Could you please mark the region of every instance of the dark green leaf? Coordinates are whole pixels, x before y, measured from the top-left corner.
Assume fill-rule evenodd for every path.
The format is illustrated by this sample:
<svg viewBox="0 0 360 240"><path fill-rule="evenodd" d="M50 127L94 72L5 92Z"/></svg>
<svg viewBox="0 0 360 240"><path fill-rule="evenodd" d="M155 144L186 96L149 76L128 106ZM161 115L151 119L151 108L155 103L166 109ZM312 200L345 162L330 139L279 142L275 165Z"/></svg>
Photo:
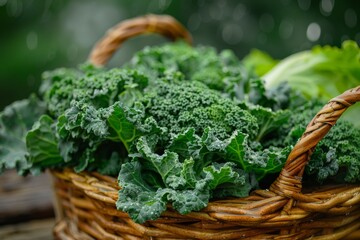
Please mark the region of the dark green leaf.
<svg viewBox="0 0 360 240"><path fill-rule="evenodd" d="M108 124L110 128L110 134L107 138L112 140L115 141L121 141L124 145L127 151L129 151L130 146L136 138L140 136L141 134L135 127L126 117L124 110L117 104L115 104L113 108L111 113L107 119Z"/></svg>
<svg viewBox="0 0 360 240"><path fill-rule="evenodd" d="M25 100L15 102L4 109L4 111L0 113L0 173L6 169L11 169L16 168L19 174L26 174L31 167L31 163L27 159L27 155L28 155L25 142L25 137L27 133L32 127L33 125L45 111L45 107L43 103L38 100L35 96L30 96L30 98Z"/></svg>
<svg viewBox="0 0 360 240"><path fill-rule="evenodd" d="M41 167L50 167L55 166L59 163L64 162L60 154L58 147L58 139L56 135L54 120L47 115L43 115L34 125L32 129L27 133L26 138L26 143L27 149L29 156L29 160L33 165Z"/></svg>

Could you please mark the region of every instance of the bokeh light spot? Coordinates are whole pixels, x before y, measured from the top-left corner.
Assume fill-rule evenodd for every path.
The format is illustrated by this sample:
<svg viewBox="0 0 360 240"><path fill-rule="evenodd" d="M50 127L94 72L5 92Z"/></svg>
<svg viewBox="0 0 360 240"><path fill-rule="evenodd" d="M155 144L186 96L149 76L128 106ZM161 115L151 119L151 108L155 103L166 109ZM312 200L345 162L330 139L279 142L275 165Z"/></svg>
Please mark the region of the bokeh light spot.
<svg viewBox="0 0 360 240"><path fill-rule="evenodd" d="M7 0L0 0L0 6L3 6L7 4Z"/></svg>
<svg viewBox="0 0 360 240"><path fill-rule="evenodd" d="M222 36L225 42L233 45L238 43L242 40L243 36L243 31L240 25L238 24L232 23L230 24L226 24L223 29L222 32Z"/></svg>
<svg viewBox="0 0 360 240"><path fill-rule="evenodd" d="M236 20L237 21L242 19L246 14L246 6L244 4L240 3L235 7L235 8L233 12L233 16L234 20Z"/></svg>
<svg viewBox="0 0 360 240"><path fill-rule="evenodd" d="M306 33L306 35L309 41L315 42L315 41L319 40L321 33L321 28L319 24L314 22L309 24Z"/></svg>
<svg viewBox="0 0 360 240"><path fill-rule="evenodd" d="M353 28L357 25L357 16L356 12L352 9L347 9L345 12L344 17L345 23L348 27Z"/></svg>
<svg viewBox="0 0 360 240"><path fill-rule="evenodd" d="M38 36L36 32L31 31L31 32L28 33L26 39L26 43L27 47L29 50L33 50L37 48L38 44Z"/></svg>
<svg viewBox="0 0 360 240"><path fill-rule="evenodd" d="M320 3L320 9L321 13L325 16L329 16L332 12L334 7L334 0L322 0Z"/></svg>
<svg viewBox="0 0 360 240"><path fill-rule="evenodd" d="M23 2L18 0L8 1L6 7L8 16L15 17L19 17L23 11Z"/></svg>

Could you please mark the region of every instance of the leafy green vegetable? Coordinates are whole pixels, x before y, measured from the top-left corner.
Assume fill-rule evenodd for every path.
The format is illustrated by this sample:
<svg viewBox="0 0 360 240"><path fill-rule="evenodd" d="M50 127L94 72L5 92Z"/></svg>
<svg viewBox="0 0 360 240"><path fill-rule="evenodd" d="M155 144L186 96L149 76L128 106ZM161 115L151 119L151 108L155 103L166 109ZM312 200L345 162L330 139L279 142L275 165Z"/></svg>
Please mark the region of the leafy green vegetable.
<svg viewBox="0 0 360 240"><path fill-rule="evenodd" d="M142 134L135 127L127 118L123 108L122 109L119 105L115 105L113 109L111 114L107 117L107 122L110 128L110 134L107 138L113 141L121 141L124 145L128 152L130 147L129 147L136 138Z"/></svg>
<svg viewBox="0 0 360 240"><path fill-rule="evenodd" d="M353 124L345 120L340 119L324 138L320 141L311 157L311 159L305 169L306 175L305 173L304 181L313 185L315 178L318 183L331 182L336 182L340 183L347 182L352 183L359 182L360 164L360 147L358 139L360 139L360 129L356 128ZM300 112L301 114L292 114L285 125L274 134L278 137L272 141L273 146L279 146L295 144L305 130L306 127L309 122L323 106L323 102L317 100L313 100L295 108L296 112Z"/></svg>
<svg viewBox="0 0 360 240"><path fill-rule="evenodd" d="M287 157L290 152L291 148L290 146L283 149L273 147L265 149L261 148L256 150L252 149L247 136L241 133L235 133L230 142L225 148L226 156L226 160L234 162L241 166L241 168L248 172L252 172L256 175L259 180L263 178L266 174L280 172L284 163L285 163Z"/></svg>
<svg viewBox="0 0 360 240"><path fill-rule="evenodd" d="M360 70L360 50L357 44L352 41L345 41L341 48L327 46L323 47L318 46L313 48L311 51L305 51L292 55L281 61L269 72L263 76L267 86L273 86L283 81L287 81L292 86L296 89L301 91L305 96L318 97L329 99L340 94L341 93L346 90L356 86L359 84Z"/></svg>
<svg viewBox="0 0 360 240"><path fill-rule="evenodd" d="M173 79L171 83L160 79L157 85L151 88L135 105L131 117L135 126L140 130L151 119L164 131L161 135L149 133L146 137L140 137L137 141L135 154L130 155L137 162L141 162L138 166L144 174L138 175L137 178L147 176L141 179L123 178L120 172L119 179L122 189L119 193L125 200L132 196L139 196L136 201L144 201L143 195L135 194L130 190L137 184L142 185L141 189L148 192L147 197L162 198L162 208L168 201L172 202L174 208L181 213L186 213L203 208L212 196L245 196L254 184L247 173L239 169L240 167L253 173L260 179L268 172L278 172L284 163L290 148L278 153L279 149L264 149L259 141L254 147L248 142L244 142L241 146L246 153L246 157L240 156L237 152L232 155L233 133L238 131L245 136L254 140L265 136L281 125L281 121L289 117L288 113L284 111L273 112L269 109L258 107L251 110L249 106L244 105L223 96L217 92L196 81L181 81ZM139 202L136 208L131 208L131 216L138 221L142 221L138 217L145 211ZM157 217L161 214L159 206L147 204L145 209ZM130 207L128 201L123 201L119 196L118 208L125 211ZM261 118L266 117L268 122L261 122L261 131L259 131L259 121L251 114L252 110ZM156 189L145 187L156 185ZM144 173L151 172L152 177ZM147 202L155 202L146 198ZM236 164L231 164L226 161L231 161ZM151 183L147 182L149 178Z"/></svg>
<svg viewBox="0 0 360 240"><path fill-rule="evenodd" d="M259 186L267 186L273 177L281 170L289 153L303 132L307 124L322 105L323 101L308 100L286 83L281 83L267 89L263 80L251 72L228 50L218 54L215 49L208 47L193 48L183 43L173 43L158 47L146 48L136 54L132 60L121 68L110 69L98 68L88 64L76 69L60 69L45 73L43 83L40 89L40 100L33 96L26 100L14 103L0 114L0 171L15 167L20 174L36 173L47 168L59 168L70 167L79 172L87 170L118 177L121 188L116 206L130 215L138 223L158 218L169 205L182 214L200 210L205 207L212 198L247 196L251 190ZM360 145L353 139L360 139L359 131L351 131L353 124L339 121L332 134L319 145L306 171L308 177L314 177L320 182L333 181L358 182L360 173ZM270 61L269 57L258 54L260 58L266 58L267 65ZM322 69L335 71L325 64ZM348 59L355 58L349 53Z"/></svg>
<svg viewBox="0 0 360 240"><path fill-rule="evenodd" d="M355 41L344 41L341 48L328 46L315 46L312 50L296 53L280 61L268 72L262 71L257 72L264 80L268 89L278 86L281 82L287 82L294 89L298 90L307 98L317 98L326 101L339 95L349 89L360 85L360 49ZM360 127L359 114L360 108L356 106L350 109L345 113L344 118L350 121L358 127ZM253 62L255 69L265 68L268 66L267 62ZM249 62L249 58L245 59Z"/></svg>
<svg viewBox="0 0 360 240"><path fill-rule="evenodd" d="M63 161L60 155L58 147L58 140L54 133L54 129L55 127L53 119L47 115L43 115L33 126L31 130L29 130L26 136L26 143L27 149L29 156L29 161L34 165L44 167L54 166L59 163Z"/></svg>
<svg viewBox="0 0 360 240"><path fill-rule="evenodd" d="M19 174L24 175L30 170L32 164L27 159L27 151L25 141L25 137L27 133L32 127L33 123L45 112L45 107L44 103L40 102L38 98L32 95L29 99L15 102L4 109L4 111L0 113L0 173L6 169L11 169L16 168ZM33 172L38 172L34 170Z"/></svg>
<svg viewBox="0 0 360 240"><path fill-rule="evenodd" d="M184 214L204 208L207 204L212 194L212 190L218 189L214 196L222 196L227 189L227 196L246 196L252 187L248 174L241 170L231 163L220 164L214 163L204 167L199 171L195 168L195 160L191 158L181 161L177 153L168 151L161 155L154 153L154 142L159 137L141 137L137 145L140 154L136 154L133 161L125 164L119 174L119 184L123 187L119 192L119 198L117 202L118 209L128 212L133 219L138 222L143 222L146 220L158 218L165 209L168 202L172 202L173 207L182 214ZM230 186L237 191L229 191ZM152 177L149 178L148 172L152 172ZM227 187L222 187L226 183ZM196 161L201 161L201 159L197 159Z"/></svg>
<svg viewBox="0 0 360 240"><path fill-rule="evenodd" d="M129 122L125 116L123 105L134 100L126 97L126 102L124 97L128 92L132 92L145 87L147 83L147 78L131 70L115 69L108 71L101 69L95 69L90 66L84 66L76 75L72 74L67 74L68 70L65 69L57 70L52 73L47 73L44 84L47 87L41 87L47 100L49 109L57 109L53 111L53 116L58 117L57 130L59 137L61 155L66 163L75 166L75 171L81 171L99 168L100 171L110 172L104 161L108 161L113 165L121 165L128 152L133 139L138 136L140 132ZM67 110L61 111L62 106ZM112 168L119 170L119 166ZM49 81L55 82L52 84L48 84ZM73 86L71 90L68 85ZM111 147L106 147L109 143ZM64 82L60 80L64 78ZM79 159L78 163L75 159ZM120 99L124 101L119 102Z"/></svg>
<svg viewBox="0 0 360 240"><path fill-rule="evenodd" d="M203 83L210 88L221 91L227 88L234 82L239 82L243 79L248 78L247 73L239 62L235 55L230 50L225 50L218 54L214 48L202 46L197 47L196 50L185 43L180 42L175 44L169 44L159 47L147 47L143 50L135 54L129 63L124 66L127 68L132 68L146 75L151 79L160 78L180 73L184 79L198 81ZM174 79L173 75L170 80Z"/></svg>
<svg viewBox="0 0 360 240"><path fill-rule="evenodd" d="M353 183L360 181L360 162L359 158L360 154L360 143L355 139L360 139L360 131L358 128L354 128L352 124L344 121L338 123L318 145L314 153L313 161L310 161L306 169L307 173L310 177L314 175L319 182L323 182L326 180L330 180L341 183L342 181Z"/></svg>
<svg viewBox="0 0 360 240"><path fill-rule="evenodd" d="M137 71L124 69L116 69L106 70L101 68L97 69L90 65L82 65L81 70L67 69L60 69L49 72L45 72L43 75L43 83L40 90L44 97L44 101L47 105L47 108L53 117L58 117L71 107L73 101L78 102L89 103L95 108L106 107L112 105L117 101L126 99L127 101L121 101L124 103L132 99L128 96L127 92L132 92L137 89L140 90L147 86L148 81L147 77L138 73Z"/></svg>
<svg viewBox="0 0 360 240"><path fill-rule="evenodd" d="M153 118L160 126L166 128L168 132L164 137L164 142L172 135L180 133L190 127L194 128L196 133L201 135L206 127L211 127L219 138L223 139L230 136L235 128L254 136L257 131L256 119L252 116L246 110L242 109L235 103L229 99L223 97L216 91L210 89L204 85L196 81L181 81L171 83L163 82L159 82L157 86L151 89L140 101L144 108L145 114L144 119L138 118L141 121L134 123L139 126L149 117Z"/></svg>

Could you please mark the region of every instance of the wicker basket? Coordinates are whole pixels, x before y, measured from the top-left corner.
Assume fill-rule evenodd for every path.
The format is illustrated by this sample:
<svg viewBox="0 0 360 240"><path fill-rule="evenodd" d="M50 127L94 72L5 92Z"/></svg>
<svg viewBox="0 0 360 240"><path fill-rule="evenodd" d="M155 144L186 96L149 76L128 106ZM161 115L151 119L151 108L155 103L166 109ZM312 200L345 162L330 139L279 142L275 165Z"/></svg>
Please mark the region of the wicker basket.
<svg viewBox="0 0 360 240"><path fill-rule="evenodd" d="M57 202L56 207L57 223L54 229L54 235L58 239L202 239L360 239L360 185L337 185L303 189L301 179L305 167L316 145L325 135L345 110L350 106L360 100L360 87L356 87L331 100L315 117L309 124L303 136L291 152L283 169L275 182L271 185L270 189L253 191L249 197L212 201L204 210L184 215L180 215L169 206L167 211L157 221L149 221L141 225L132 221L126 213L116 210L115 203L118 197L119 186L116 179L93 172L76 173L68 168L62 171L52 171ZM143 33L156 32L171 39L182 38L191 43L191 36L180 24L171 17L150 15L123 22L112 29L106 35L95 47L90 56L90 61L97 65L104 65L122 42L131 37Z"/></svg>

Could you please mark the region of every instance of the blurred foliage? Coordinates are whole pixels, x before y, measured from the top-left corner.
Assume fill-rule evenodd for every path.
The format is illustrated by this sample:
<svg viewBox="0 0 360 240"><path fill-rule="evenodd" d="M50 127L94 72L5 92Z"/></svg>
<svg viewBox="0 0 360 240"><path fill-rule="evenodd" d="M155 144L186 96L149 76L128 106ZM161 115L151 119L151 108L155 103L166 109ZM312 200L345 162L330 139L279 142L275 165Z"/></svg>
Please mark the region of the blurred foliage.
<svg viewBox="0 0 360 240"><path fill-rule="evenodd" d="M112 26L121 20L149 13L166 14L172 15L185 25L193 35L196 44L212 45L219 49L230 48L242 59L251 49L256 48L266 51L275 58L282 58L295 52L312 47L317 44L327 44L340 46L342 41L350 39L360 42L359 13L355 11L360 8L360 1L320 0L287 0L271 1L249 0L196 0L192 1L170 0L154 0L150 1L136 0L124 0L120 1L112 0L101 1L97 0L0 0L0 111L6 105L18 99L24 98L37 89L40 82L42 72L56 67L75 66L82 62L86 61L87 56L95 42ZM158 44L164 41L161 37L151 36L137 38L125 43L111 62L109 66L119 66L137 50L146 45Z"/></svg>

